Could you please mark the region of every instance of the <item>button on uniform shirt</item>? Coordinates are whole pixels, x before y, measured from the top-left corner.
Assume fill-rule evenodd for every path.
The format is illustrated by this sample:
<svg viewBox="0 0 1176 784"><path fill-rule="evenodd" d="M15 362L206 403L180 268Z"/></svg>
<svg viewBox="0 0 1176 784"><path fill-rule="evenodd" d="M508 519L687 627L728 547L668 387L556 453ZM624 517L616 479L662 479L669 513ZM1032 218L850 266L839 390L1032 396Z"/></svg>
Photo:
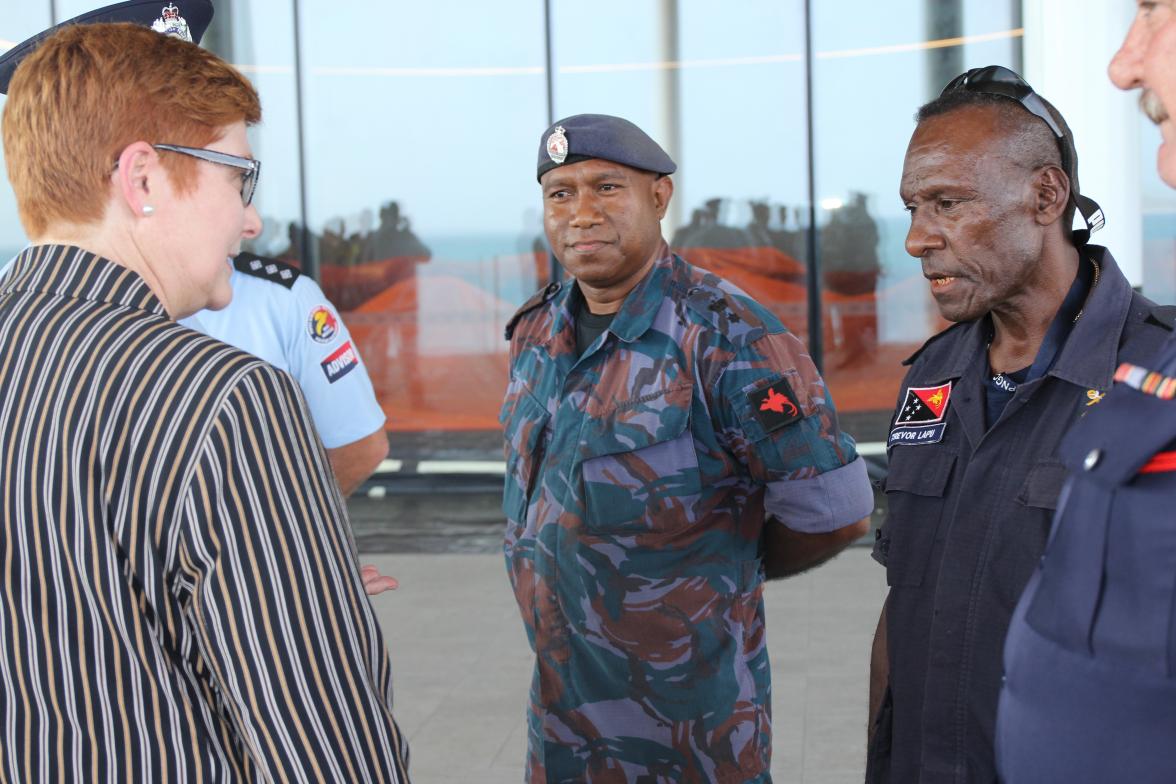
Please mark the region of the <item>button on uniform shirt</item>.
<svg viewBox="0 0 1176 784"><path fill-rule="evenodd" d="M243 252L235 258L231 282L234 296L229 306L218 311L204 310L179 322L263 359L290 374L300 386L324 446L337 449L381 430L386 420L357 347L341 318L315 281L287 263Z"/></svg>
<svg viewBox="0 0 1176 784"><path fill-rule="evenodd" d="M536 660L528 717L529 781L642 780L734 782L767 781L770 755L769 671L762 600L761 538L769 515L799 532L829 532L869 515L873 502L864 463L839 424L826 388L802 345L775 317L730 285L687 264L663 245L653 269L628 296L607 329L579 356L569 300L575 284L555 285L523 307L512 326L511 375L503 410L508 468L504 498L507 567Z"/></svg>
<svg viewBox="0 0 1176 784"><path fill-rule="evenodd" d="M1006 681L1001 695L996 749L1003 781L1013 784L1091 784L1109 782L1158 784L1176 781L1176 393L1176 338L1160 354L1140 364L1121 366L1106 400L1074 427L1063 442L1061 456L1070 475L1044 558L1028 584L1011 623L1005 648Z"/></svg>
<svg viewBox="0 0 1176 784"><path fill-rule="evenodd" d="M392 715L391 673L385 644L364 591L342 500L297 388L287 376L256 358L174 323L138 274L77 248L39 245L23 252L0 281L0 560L0 780L153 781L405 781L405 747Z"/></svg>
<svg viewBox="0 0 1176 784"><path fill-rule="evenodd" d="M889 511L875 547L875 557L886 566L890 590L887 607L890 692L883 706L868 761L867 781L909 784L995 782L993 736L1002 671L1001 651L1013 608L1041 555L1066 472L1057 452L1062 437L1075 421L1100 404L1119 363L1152 356L1170 334L1150 302L1134 293L1106 249L1088 245L1085 252L1099 264L1102 273L1048 372L1019 385L997 421L986 429L987 318L954 326L929 341L915 356L903 383L888 444L889 471L885 484ZM923 405L909 421L905 418L917 401Z"/></svg>

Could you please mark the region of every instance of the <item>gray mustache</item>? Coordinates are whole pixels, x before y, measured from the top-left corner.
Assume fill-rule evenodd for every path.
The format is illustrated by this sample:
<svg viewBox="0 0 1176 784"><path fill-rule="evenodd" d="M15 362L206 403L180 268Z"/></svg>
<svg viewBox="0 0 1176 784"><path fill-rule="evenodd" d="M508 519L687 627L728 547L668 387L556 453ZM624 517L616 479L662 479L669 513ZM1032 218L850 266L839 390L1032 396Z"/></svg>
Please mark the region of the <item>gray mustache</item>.
<svg viewBox="0 0 1176 784"><path fill-rule="evenodd" d="M1140 94L1139 100L1139 104L1142 111L1151 121L1157 125L1167 120L1169 116L1168 112L1153 91L1146 89Z"/></svg>

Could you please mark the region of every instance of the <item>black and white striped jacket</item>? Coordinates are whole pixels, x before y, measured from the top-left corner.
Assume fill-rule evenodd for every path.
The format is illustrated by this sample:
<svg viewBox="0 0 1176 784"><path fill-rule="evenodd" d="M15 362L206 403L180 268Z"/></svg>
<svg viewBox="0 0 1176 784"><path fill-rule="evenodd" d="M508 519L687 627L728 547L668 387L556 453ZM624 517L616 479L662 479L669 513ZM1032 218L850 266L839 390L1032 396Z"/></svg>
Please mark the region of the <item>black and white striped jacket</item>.
<svg viewBox="0 0 1176 784"><path fill-rule="evenodd" d="M0 780L169 781L406 781L407 748L393 719L390 664L381 632L364 593L345 509L300 394L290 378L260 360L174 323L143 280L130 270L76 247L40 246L24 250L0 282Z"/></svg>

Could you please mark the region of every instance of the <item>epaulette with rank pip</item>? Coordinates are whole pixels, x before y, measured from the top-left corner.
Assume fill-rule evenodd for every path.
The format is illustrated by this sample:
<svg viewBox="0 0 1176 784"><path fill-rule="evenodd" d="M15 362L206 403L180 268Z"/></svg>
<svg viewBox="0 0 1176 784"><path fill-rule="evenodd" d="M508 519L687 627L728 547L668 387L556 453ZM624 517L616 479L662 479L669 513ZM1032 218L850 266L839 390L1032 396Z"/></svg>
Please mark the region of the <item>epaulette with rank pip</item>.
<svg viewBox="0 0 1176 784"><path fill-rule="evenodd" d="M244 274L279 284L289 289L293 288L294 283L302 273L298 268L279 260L260 256L243 251L234 258L233 262L234 268Z"/></svg>
<svg viewBox="0 0 1176 784"><path fill-rule="evenodd" d="M1176 306L1170 305L1157 305L1153 307L1149 316L1152 320L1171 331L1176 329Z"/></svg>
<svg viewBox="0 0 1176 784"><path fill-rule="evenodd" d="M512 340L513 332L518 322L524 315L548 302L557 295L563 284L559 282L552 282L529 298L512 316L505 327L504 336L507 341Z"/></svg>
<svg viewBox="0 0 1176 784"><path fill-rule="evenodd" d="M702 283L691 286L686 293L685 302L688 307L735 344L743 345L759 339L768 330L760 314L732 292L725 289L704 279Z"/></svg>
<svg viewBox="0 0 1176 784"><path fill-rule="evenodd" d="M914 363L919 356L932 344L958 328L961 328L971 322L957 322L937 333L926 340L920 348L907 358L902 361L902 366L908 366Z"/></svg>

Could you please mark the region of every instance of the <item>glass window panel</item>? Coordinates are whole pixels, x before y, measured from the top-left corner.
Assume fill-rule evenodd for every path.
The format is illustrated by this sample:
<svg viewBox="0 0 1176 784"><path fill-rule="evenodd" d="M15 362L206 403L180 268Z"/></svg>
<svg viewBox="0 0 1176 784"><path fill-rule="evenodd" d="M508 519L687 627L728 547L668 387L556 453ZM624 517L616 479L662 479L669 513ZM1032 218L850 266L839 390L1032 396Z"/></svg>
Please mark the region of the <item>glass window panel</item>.
<svg viewBox="0 0 1176 784"><path fill-rule="evenodd" d="M42 31L52 24L50 3L46 0L31 0L19 2L15 0L5 0L0 17L0 54L28 38Z"/></svg>
<svg viewBox="0 0 1176 784"><path fill-rule="evenodd" d="M300 202L301 184L298 142L297 86L295 72L294 21L291 0L218 0L212 23L201 42L210 50L232 63L250 79L261 97L263 122L250 130L249 137L254 156L264 164L254 203L263 221L263 232L257 239L246 243L247 248L257 253L286 259L297 264L301 263L299 232L303 219Z"/></svg>
<svg viewBox="0 0 1176 784"><path fill-rule="evenodd" d="M17 44L49 27L51 23L49 3L36 1L18 3L13 0L6 0L0 18L0 55ZM15 197L9 184L2 151L0 146L0 268L4 267L28 242L18 218ZM0 95L0 113L2 113L7 96Z"/></svg>
<svg viewBox="0 0 1176 784"><path fill-rule="evenodd" d="M720 275L752 294L802 337L807 335L804 238L807 227L807 179L803 1L718 4L699 2L632 4L616 0L592 5L561 3L553 5L556 116L593 112L624 116L639 125L663 145L679 164L674 199L663 225L663 234L687 260Z"/></svg>
<svg viewBox="0 0 1176 784"><path fill-rule="evenodd" d="M541 228L534 164L539 135L547 123L543 2L491 4L469 0L439 4L399 4L391 17L374 5L307 0L301 4L308 216L325 292L340 307L364 357L391 430L403 434L448 433L443 442L423 442L425 452L467 443L454 435L466 433L489 454L501 454L497 417L507 379L504 324L520 303L544 281L548 261L538 241Z"/></svg>
<svg viewBox="0 0 1176 784"><path fill-rule="evenodd" d="M1176 303L1176 192L1161 180L1156 167L1157 152L1162 141L1160 130L1140 113L1140 135L1142 190L1143 263L1142 290L1146 296L1159 303Z"/></svg>
<svg viewBox="0 0 1176 784"><path fill-rule="evenodd" d="M935 97L949 79L968 68L997 63L1017 68L1020 60L1019 3L940 2L936 0L909 0L887 4L854 0L843 4L813 3L815 170L822 282L822 320L825 375L849 430L862 442L883 442L904 370L900 362L946 324L939 318L918 261L906 254L904 244L909 219L897 194L906 146L914 129L913 115L920 105ZM962 45L929 48L925 41L963 37Z"/></svg>

